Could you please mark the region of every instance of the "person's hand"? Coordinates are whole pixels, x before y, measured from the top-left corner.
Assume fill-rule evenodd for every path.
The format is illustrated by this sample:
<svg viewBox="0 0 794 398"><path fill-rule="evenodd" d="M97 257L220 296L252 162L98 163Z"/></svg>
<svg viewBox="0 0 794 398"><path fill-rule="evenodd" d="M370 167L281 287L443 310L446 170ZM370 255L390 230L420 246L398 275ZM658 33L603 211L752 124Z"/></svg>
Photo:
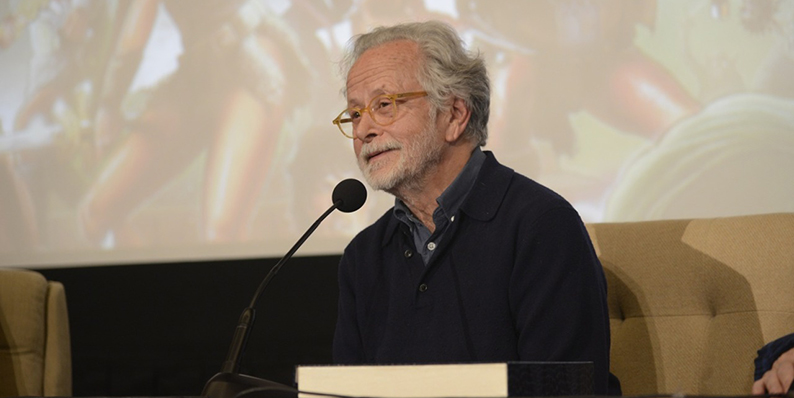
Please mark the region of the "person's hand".
<svg viewBox="0 0 794 398"><path fill-rule="evenodd" d="M757 380L752 387L752 392L754 395L767 394L785 394L791 387L794 380L794 347L781 355L774 363L771 369L764 374L761 379Z"/></svg>

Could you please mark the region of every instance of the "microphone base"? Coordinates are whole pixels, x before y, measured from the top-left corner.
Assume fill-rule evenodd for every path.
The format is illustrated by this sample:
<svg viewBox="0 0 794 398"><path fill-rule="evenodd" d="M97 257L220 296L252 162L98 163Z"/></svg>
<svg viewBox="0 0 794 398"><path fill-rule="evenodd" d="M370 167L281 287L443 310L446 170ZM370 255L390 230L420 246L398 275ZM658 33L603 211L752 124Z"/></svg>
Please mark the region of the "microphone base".
<svg viewBox="0 0 794 398"><path fill-rule="evenodd" d="M252 395L259 397L297 397L297 389L282 384L267 380L245 375L222 372L216 374L206 383L201 396L209 398L232 398ZM247 391L248 393L242 394Z"/></svg>

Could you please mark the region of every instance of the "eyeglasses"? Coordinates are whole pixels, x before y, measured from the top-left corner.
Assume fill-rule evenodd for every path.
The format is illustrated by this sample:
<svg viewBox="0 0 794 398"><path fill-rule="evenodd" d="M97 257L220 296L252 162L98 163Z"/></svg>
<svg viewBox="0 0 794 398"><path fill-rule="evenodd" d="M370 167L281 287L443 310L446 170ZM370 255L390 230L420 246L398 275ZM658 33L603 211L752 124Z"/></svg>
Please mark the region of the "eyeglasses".
<svg viewBox="0 0 794 398"><path fill-rule="evenodd" d="M354 131L366 111L370 116L375 123L382 126L390 125L396 120L398 104L412 98L423 97L429 95L424 91L397 94L381 95L374 98L366 108L348 108L341 113L332 121L347 138L355 138Z"/></svg>

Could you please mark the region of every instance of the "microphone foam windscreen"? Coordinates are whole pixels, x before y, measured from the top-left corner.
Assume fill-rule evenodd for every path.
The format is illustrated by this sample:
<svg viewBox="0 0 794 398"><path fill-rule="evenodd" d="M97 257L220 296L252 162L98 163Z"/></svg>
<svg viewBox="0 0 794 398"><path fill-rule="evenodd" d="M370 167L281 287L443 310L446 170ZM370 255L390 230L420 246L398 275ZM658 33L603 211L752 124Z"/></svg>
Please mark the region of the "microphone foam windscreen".
<svg viewBox="0 0 794 398"><path fill-rule="evenodd" d="M365 186L360 181L350 178L352 179L346 179L338 183L334 189L332 195L332 200L335 205L338 201L342 201L337 207L340 211L348 213L355 211L362 207L366 200L367 196L367 192Z"/></svg>

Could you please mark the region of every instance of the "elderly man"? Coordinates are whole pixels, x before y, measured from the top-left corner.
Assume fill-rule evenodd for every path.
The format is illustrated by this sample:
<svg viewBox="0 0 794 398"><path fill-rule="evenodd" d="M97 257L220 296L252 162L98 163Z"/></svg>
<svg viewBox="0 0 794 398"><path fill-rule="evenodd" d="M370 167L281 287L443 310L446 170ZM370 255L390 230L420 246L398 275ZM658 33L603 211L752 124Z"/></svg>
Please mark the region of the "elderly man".
<svg viewBox="0 0 794 398"><path fill-rule="evenodd" d="M610 333L603 271L581 220L570 204L552 191L498 163L493 154L479 149L486 143L489 112L489 83L483 59L468 53L454 30L438 21L381 28L355 38L351 51L345 59L347 108L333 122L352 140L360 169L371 187L395 195L395 206L356 237L345 250L339 269L339 311L333 346L334 361L347 364L537 361L593 361L596 394L620 394L618 380L609 374Z"/></svg>

